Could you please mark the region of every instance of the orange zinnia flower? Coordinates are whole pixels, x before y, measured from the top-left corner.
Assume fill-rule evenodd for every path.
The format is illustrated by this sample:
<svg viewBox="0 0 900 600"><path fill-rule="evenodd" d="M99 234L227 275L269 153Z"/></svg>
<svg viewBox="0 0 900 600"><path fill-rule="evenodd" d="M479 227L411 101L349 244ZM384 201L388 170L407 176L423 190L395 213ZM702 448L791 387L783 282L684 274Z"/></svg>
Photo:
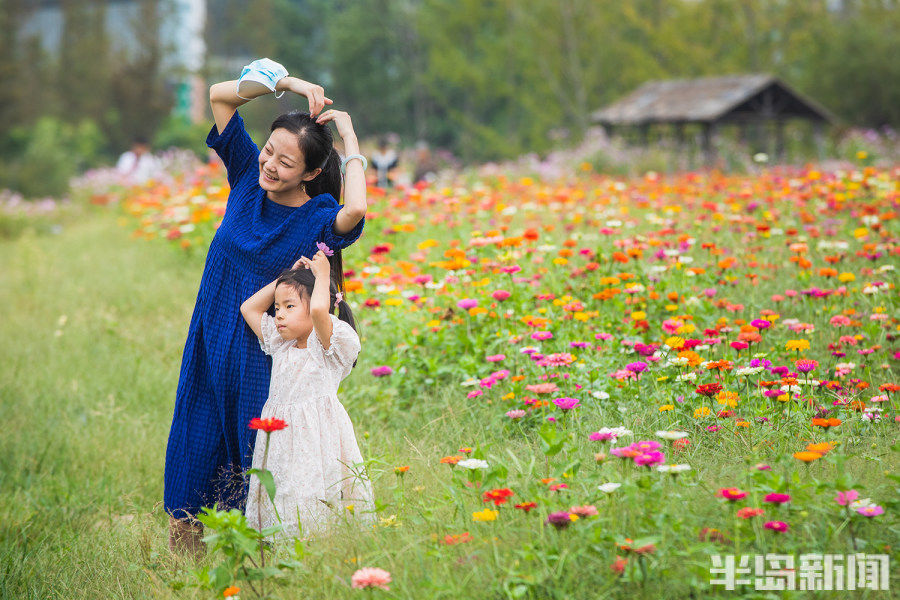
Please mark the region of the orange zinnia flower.
<svg viewBox="0 0 900 600"><path fill-rule="evenodd" d="M793 457L798 459L804 462L811 462L816 460L822 457L823 455L817 452L807 451L801 451L793 454Z"/></svg>

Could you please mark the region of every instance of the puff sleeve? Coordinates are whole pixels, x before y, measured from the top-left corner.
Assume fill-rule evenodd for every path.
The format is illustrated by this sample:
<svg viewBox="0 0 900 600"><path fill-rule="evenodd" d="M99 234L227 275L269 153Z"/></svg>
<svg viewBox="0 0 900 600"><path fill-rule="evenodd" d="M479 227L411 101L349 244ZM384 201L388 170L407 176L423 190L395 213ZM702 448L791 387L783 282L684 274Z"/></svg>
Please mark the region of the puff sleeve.
<svg viewBox="0 0 900 600"><path fill-rule="evenodd" d="M310 346L314 346L317 355L328 371L332 373L338 382L350 374L354 363L361 349L359 337L350 325L334 316L330 315L333 327L329 349L325 350L317 335L310 335L310 341L314 340Z"/></svg>
<svg viewBox="0 0 900 600"><path fill-rule="evenodd" d="M258 165L259 149L246 131L242 118L236 110L222 132L218 132L217 125L213 125L206 140L207 146L215 150L225 165L227 172L227 179L232 190L241 178L248 175L258 178L258 169L252 169Z"/></svg>
<svg viewBox="0 0 900 600"><path fill-rule="evenodd" d="M263 313L261 320L261 325L260 329L262 337L259 341L260 346L264 353L271 356L291 345L292 341L285 341L278 332L274 318L267 313Z"/></svg>

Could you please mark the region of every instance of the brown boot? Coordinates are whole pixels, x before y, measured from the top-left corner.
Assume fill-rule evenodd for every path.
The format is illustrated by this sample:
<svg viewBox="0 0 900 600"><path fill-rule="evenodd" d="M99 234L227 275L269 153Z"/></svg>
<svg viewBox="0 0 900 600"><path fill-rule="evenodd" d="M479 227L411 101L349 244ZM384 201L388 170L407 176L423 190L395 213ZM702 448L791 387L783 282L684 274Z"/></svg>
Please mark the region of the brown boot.
<svg viewBox="0 0 900 600"><path fill-rule="evenodd" d="M203 528L202 524L192 519L177 519L170 516L169 525L169 547L171 552L178 554L189 554L196 560L201 559L205 554L206 550L205 545L202 541L203 533Z"/></svg>

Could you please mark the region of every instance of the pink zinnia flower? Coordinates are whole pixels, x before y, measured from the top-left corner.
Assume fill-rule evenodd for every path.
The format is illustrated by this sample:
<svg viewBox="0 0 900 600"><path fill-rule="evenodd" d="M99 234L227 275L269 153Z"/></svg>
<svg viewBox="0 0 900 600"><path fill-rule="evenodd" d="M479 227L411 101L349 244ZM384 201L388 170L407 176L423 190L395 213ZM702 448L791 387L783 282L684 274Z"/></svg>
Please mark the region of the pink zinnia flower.
<svg viewBox="0 0 900 600"><path fill-rule="evenodd" d="M553 338L553 334L548 331L537 331L531 334L531 338L535 340L545 340Z"/></svg>
<svg viewBox="0 0 900 600"><path fill-rule="evenodd" d="M876 505L871 505L858 508L857 513L863 516L867 517L871 517L878 516L884 513L883 507Z"/></svg>
<svg viewBox="0 0 900 600"><path fill-rule="evenodd" d="M663 453L658 451L652 451L650 452L645 452L634 458L635 464L642 466L651 466L665 463L665 457Z"/></svg>
<svg viewBox="0 0 900 600"><path fill-rule="evenodd" d="M786 532L789 528L788 524L784 522L778 521L769 521L764 524L764 528L772 530L777 532L782 533Z"/></svg>
<svg viewBox="0 0 900 600"><path fill-rule="evenodd" d="M322 251L326 256L331 256L335 253L324 243L322 242L317 242L317 246L318 250Z"/></svg>
<svg viewBox="0 0 900 600"><path fill-rule="evenodd" d="M631 363L626 366L626 370L635 373L640 373L646 370L648 367L647 363L638 361L640 362Z"/></svg>
<svg viewBox="0 0 900 600"><path fill-rule="evenodd" d="M781 504L789 502L791 498L789 494L783 493L770 493L765 496L764 499L765 502L776 504Z"/></svg>
<svg viewBox="0 0 900 600"><path fill-rule="evenodd" d="M717 493L718 496L726 499L730 501L735 501L744 498L748 493L733 487L727 488L721 488Z"/></svg>
<svg viewBox="0 0 900 600"><path fill-rule="evenodd" d="M632 444L633 447L643 452L649 452L657 450L661 447L661 443L653 440L646 440L642 441L639 441Z"/></svg>
<svg viewBox="0 0 900 600"><path fill-rule="evenodd" d="M356 571L351 578L351 584L353 588L358 589L372 588L377 587L385 590L389 590L388 584L392 581L390 573L382 569L374 567L365 567Z"/></svg>
<svg viewBox="0 0 900 600"><path fill-rule="evenodd" d="M750 518L761 515L764 513L763 509L747 507L743 507L737 511L737 517L745 519Z"/></svg>
<svg viewBox="0 0 900 600"><path fill-rule="evenodd" d="M479 302L475 299L463 299L457 302L457 306L461 309L468 310L477 306Z"/></svg>
<svg viewBox="0 0 900 600"><path fill-rule="evenodd" d="M814 371L818 367L819 363L817 361L808 359L801 359L796 362L796 368L801 372L806 373Z"/></svg>
<svg viewBox="0 0 900 600"><path fill-rule="evenodd" d="M854 501L858 499L859 495L857 491L853 490L849 490L847 491L838 492L838 493L834 499L836 503L842 506L846 506L850 504Z"/></svg>
<svg viewBox="0 0 900 600"><path fill-rule="evenodd" d="M593 505L587 505L583 506L573 506L569 511L581 517L586 517L591 516L598 515L598 509Z"/></svg>
<svg viewBox="0 0 900 600"><path fill-rule="evenodd" d="M503 301L510 297L511 293L505 290L496 290L491 294L494 299L498 301Z"/></svg>
<svg viewBox="0 0 900 600"><path fill-rule="evenodd" d="M486 362L498 362L504 360L507 356L503 354L497 354L495 355L490 355L485 357Z"/></svg>
<svg viewBox="0 0 900 600"><path fill-rule="evenodd" d="M514 420L521 419L527 414L525 410L517 409L519 410L511 410L505 413L507 417Z"/></svg>
<svg viewBox="0 0 900 600"><path fill-rule="evenodd" d="M371 369L371 373L373 376L380 377L388 376L393 373L393 369L391 367L384 365L380 366L374 367Z"/></svg>
<svg viewBox="0 0 900 600"><path fill-rule="evenodd" d="M553 404L562 410L567 411L579 406L580 402L578 399L566 397L558 398L553 400Z"/></svg>
<svg viewBox="0 0 900 600"><path fill-rule="evenodd" d="M771 322L767 320L761 319L755 319L749 324L758 329L766 329L771 326Z"/></svg>

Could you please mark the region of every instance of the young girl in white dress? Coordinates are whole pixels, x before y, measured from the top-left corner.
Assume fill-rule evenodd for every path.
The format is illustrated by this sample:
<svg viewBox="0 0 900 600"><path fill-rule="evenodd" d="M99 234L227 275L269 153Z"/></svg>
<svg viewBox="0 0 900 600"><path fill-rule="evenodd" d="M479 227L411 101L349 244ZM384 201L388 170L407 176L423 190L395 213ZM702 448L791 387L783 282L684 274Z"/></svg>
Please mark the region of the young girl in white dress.
<svg viewBox="0 0 900 600"><path fill-rule="evenodd" d="M371 484L362 471L362 459L350 418L337 397L338 385L350 372L361 348L351 311L330 278L330 263L321 249L311 260L303 257L274 281L246 300L241 307L242 315L259 339L262 350L273 359L269 394L260 418L282 419L288 427L271 433L265 468L272 473L276 487L275 503L283 528L277 537L297 537L322 532L343 518L354 518L366 523L374 522L374 505ZM268 495L256 476L251 476L246 513L249 525L260 530L278 524L278 519ZM256 441L252 465L254 469L262 469L267 435L260 431ZM274 301L275 317L266 312ZM330 313L332 305L338 308L339 318Z"/></svg>

